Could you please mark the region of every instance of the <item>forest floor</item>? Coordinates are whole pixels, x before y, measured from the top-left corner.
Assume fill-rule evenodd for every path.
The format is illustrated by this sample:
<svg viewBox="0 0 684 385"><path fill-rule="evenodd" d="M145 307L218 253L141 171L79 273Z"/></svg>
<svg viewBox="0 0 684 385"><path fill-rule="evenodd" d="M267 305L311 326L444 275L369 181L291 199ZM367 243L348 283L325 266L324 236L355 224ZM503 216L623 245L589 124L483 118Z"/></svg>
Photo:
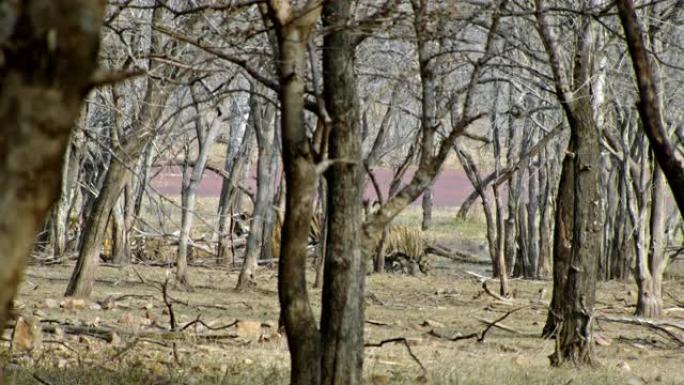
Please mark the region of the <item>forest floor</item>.
<svg viewBox="0 0 684 385"><path fill-rule="evenodd" d="M277 330L278 308L276 269L265 267L258 271L258 286L249 292L235 292L238 270L228 267L193 267L190 272L192 292L162 285L170 275L168 268L140 266L99 268L92 299L86 301L62 298L73 264L62 266L30 266L14 308L28 321L14 335L7 328L0 346L6 384L288 384L289 359L286 340ZM666 335L651 328L609 322L605 318L630 317L636 302L634 282L600 282L597 292L595 335L596 364L592 369L550 368L548 357L554 350L554 341L540 338L551 290L551 281L511 280L514 299L503 301L484 293L482 281L468 271L487 272L480 266L459 264L440 258L430 276L372 275L367 277L365 338L369 346L390 339L401 339L378 347L366 347L364 380L372 385L425 383L432 384L684 384L682 373L682 348ZM684 324L684 305L675 299L684 299L684 280L672 276L665 284L666 320ZM463 241L477 242L477 225L461 225L461 235L472 229L472 240L466 235ZM320 313L320 289L310 289L315 314ZM498 281L490 279L487 286L496 292ZM508 314L506 318L484 332L492 322ZM449 236L438 231L432 236L444 240ZM174 319L175 331L171 331L171 313ZM411 213L402 220L412 223ZM474 338L456 339L475 333Z"/></svg>

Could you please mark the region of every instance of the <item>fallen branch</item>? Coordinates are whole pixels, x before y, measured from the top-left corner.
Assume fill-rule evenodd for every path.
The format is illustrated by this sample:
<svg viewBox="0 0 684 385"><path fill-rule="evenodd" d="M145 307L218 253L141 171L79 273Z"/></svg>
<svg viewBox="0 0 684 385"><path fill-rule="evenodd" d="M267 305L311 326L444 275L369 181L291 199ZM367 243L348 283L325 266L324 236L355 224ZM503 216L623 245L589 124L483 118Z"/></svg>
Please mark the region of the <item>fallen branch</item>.
<svg viewBox="0 0 684 385"><path fill-rule="evenodd" d="M161 284L161 288L163 301L166 306L168 310L169 316L169 322L171 331L176 331L176 325L175 316L172 305L171 301L169 300L168 291L168 284L169 280L168 278Z"/></svg>
<svg viewBox="0 0 684 385"><path fill-rule="evenodd" d="M430 330L427 334L441 339L445 339L453 342L467 339L478 338L478 333L473 333L475 332L465 335L461 335L460 333L451 337L445 336L441 334L434 330Z"/></svg>
<svg viewBox="0 0 684 385"><path fill-rule="evenodd" d="M183 331L192 326L196 324L199 324L212 331L221 330L229 328L234 326L240 321L236 320L229 324L221 326L215 327L210 326L200 319L201 314L200 316L199 314L196 319L187 323L187 324L180 328L180 331Z"/></svg>
<svg viewBox="0 0 684 385"><path fill-rule="evenodd" d="M449 248L445 246L438 244L433 245L429 245L425 247L425 253L447 258L453 261L473 264L484 265L490 265L492 261L480 260L477 256L463 251L455 250Z"/></svg>
<svg viewBox="0 0 684 385"><path fill-rule="evenodd" d="M521 332L517 330L503 324L499 323L493 325L493 327L509 332L515 334L522 334ZM477 318L478 321L485 325L488 325L493 323L493 321L482 318Z"/></svg>
<svg viewBox="0 0 684 385"><path fill-rule="evenodd" d="M480 343L484 342L486 336L490 329L494 327L500 328L504 330L510 331L515 333L519 333L519 332L507 327L500 325L499 323L504 320L512 314L518 311L524 309L532 307L528 305L510 310L500 317L493 321L479 320L487 325L485 329L479 334L474 332L469 334L463 335L458 335L450 337L442 335L434 330L432 330L427 334L441 339L445 339L451 341L457 341L475 338Z"/></svg>
<svg viewBox="0 0 684 385"><path fill-rule="evenodd" d="M512 314L520 310L525 309L530 307L529 305L527 306L522 306L511 310L506 313L502 316L498 318L494 321L489 323L488 325L482 333L482 335L478 338L478 342L483 342L488 331L493 327L498 326L497 324L505 319Z"/></svg>
<svg viewBox="0 0 684 385"><path fill-rule="evenodd" d="M364 344L364 347L381 347L386 344L391 343L403 343L412 359L419 365L422 370L424 375L427 375L427 370L423 364L413 352L408 342L407 338L403 337L398 337L394 338L383 340L377 343L368 343Z"/></svg>
<svg viewBox="0 0 684 385"><path fill-rule="evenodd" d="M380 321L372 320L366 320L365 323L366 323L377 326L391 326L391 324L389 323L384 322Z"/></svg>
<svg viewBox="0 0 684 385"><path fill-rule="evenodd" d="M482 282L482 287L487 294L502 302L507 304L511 304L512 303L511 299L502 296L498 294L497 294L489 289L486 284L487 280Z"/></svg>
<svg viewBox="0 0 684 385"><path fill-rule="evenodd" d="M672 340L676 342L681 346L684 346L684 337L666 328L669 327L684 331L684 324L680 324L670 321L661 321L636 317L614 317L602 315L596 317L596 320L616 323L636 325L639 326L643 326L664 334Z"/></svg>

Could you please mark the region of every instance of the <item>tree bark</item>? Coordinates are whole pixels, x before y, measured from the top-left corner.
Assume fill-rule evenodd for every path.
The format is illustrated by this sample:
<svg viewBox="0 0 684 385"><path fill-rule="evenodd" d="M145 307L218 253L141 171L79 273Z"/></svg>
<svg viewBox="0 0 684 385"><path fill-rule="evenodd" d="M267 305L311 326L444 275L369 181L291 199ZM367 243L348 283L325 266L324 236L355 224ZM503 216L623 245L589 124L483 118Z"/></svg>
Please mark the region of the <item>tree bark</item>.
<svg viewBox="0 0 684 385"><path fill-rule="evenodd" d="M122 163L135 164L149 142L153 139L155 130L162 114L167 100L176 83L148 79L143 104L134 123L135 128L119 146L115 147L110 165L106 172L105 180L95 201L87 219L77 262L64 295L69 296L87 297L91 295L99 249L102 244L108 218L113 206L123 190L131 175L128 165ZM159 53L165 48L157 33L152 33L152 50ZM164 11L160 6L153 10L152 21L154 26L163 20ZM150 65L150 71L160 70L161 64L151 60ZM161 68L161 72L172 77L176 69Z"/></svg>
<svg viewBox="0 0 684 385"><path fill-rule="evenodd" d="M198 152L197 159L193 162L192 171L187 182L183 187L182 198L183 203L182 210L181 227L179 237L179 244L176 262L176 280L178 284L189 287L191 283L187 272L188 246L190 242L190 235L195 208L197 192L200 183L205 169L209 154L217 136L220 125L220 116L212 117L211 121L206 121L200 115L199 107L193 93L193 98L195 105L197 115L195 119L196 137L198 148Z"/></svg>
<svg viewBox="0 0 684 385"><path fill-rule="evenodd" d="M244 261L238 280L237 289L242 290L246 289L251 285L255 284L254 275L257 266L257 262L262 250L265 219L273 203L273 175L271 171L272 158L274 154L274 138L275 128L270 116L264 116L266 111L263 111L262 102L257 95L253 94L250 97L250 106L251 128L255 131L259 155L257 163L257 191L250 230L247 240L247 244Z"/></svg>
<svg viewBox="0 0 684 385"><path fill-rule="evenodd" d="M324 36L323 65L323 77L325 106L331 118L329 153L329 158L346 161L333 164L326 174L328 190L328 234L323 286L321 324L321 383L328 385L339 384L362 385L364 338L364 295L366 258L373 251L361 249L362 195L363 172L360 122L357 83L355 72L355 33L346 27L352 18L352 1L325 1L323 8L323 25L332 31Z"/></svg>
<svg viewBox="0 0 684 385"><path fill-rule="evenodd" d="M556 39L542 10L542 0L535 0L537 26L550 62L556 93L571 131L571 152L565 158L572 157L572 178L567 173L565 163L561 183L572 179L572 185L561 184L558 201L557 232L567 234L567 226L571 228L572 235L567 270L554 269L554 300L549 313L554 313L557 305L560 312L555 324L557 342L555 352L549 357L552 365L557 366L569 362L579 365L591 364L593 360L592 324L594 315L595 293L598 258L601 251L601 227L603 223L600 197L601 173L601 151L598 132L594 118L589 87L592 71L590 56L592 45L591 32L592 22L589 16L577 16L578 29L577 44L573 60L573 81L572 86L567 79L568 73L564 70ZM564 253L559 253L554 263L560 267L564 264ZM572 200L572 217L569 217L568 200ZM564 246L562 238L559 245Z"/></svg>
<svg viewBox="0 0 684 385"><path fill-rule="evenodd" d="M313 202L317 183L317 174L304 120L304 100L305 76L307 67L306 48L311 30L320 18L321 5L310 0L300 9L294 9L288 0L270 0L269 11L277 35L278 67L280 89L279 98L281 106L281 128L283 147L282 155L287 189L285 214L282 231L280 259L278 267L278 289L282 320L285 328L290 353L291 365L290 384L295 385L318 385L321 378L321 339L308 296L306 280L306 262L309 227L313 213Z"/></svg>
<svg viewBox="0 0 684 385"><path fill-rule="evenodd" d="M29 0L21 2L5 2L0 19L3 31L0 35L0 114L0 227L0 247L2 251L0 275L0 330L4 330L13 298L22 279L24 262L30 254L35 237L49 210L59 195L62 166L70 132L81 107L82 100L91 87L90 77L96 69L100 27L104 10L104 3L87 1Z"/></svg>
<svg viewBox="0 0 684 385"><path fill-rule="evenodd" d="M684 167L677 157L674 148L669 140L669 136L664 127L656 81L647 54L642 33L642 29L637 16L633 0L617 0L616 2L626 38L636 77L640 97L638 107L644 130L648 137L657 161L666 177L678 206L681 215L684 216Z"/></svg>

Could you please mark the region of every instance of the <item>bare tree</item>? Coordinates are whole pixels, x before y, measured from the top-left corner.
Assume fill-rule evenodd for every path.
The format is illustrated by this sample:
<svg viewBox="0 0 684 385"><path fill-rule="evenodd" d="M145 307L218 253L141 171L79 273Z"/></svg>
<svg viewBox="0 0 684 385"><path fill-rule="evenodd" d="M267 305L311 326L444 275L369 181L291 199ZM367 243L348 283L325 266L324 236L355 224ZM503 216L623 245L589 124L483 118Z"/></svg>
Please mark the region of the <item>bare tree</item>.
<svg viewBox="0 0 684 385"><path fill-rule="evenodd" d="M592 71L590 56L592 44L592 23L589 16L577 16L576 44L572 70L572 84L568 79L570 73L566 71L556 36L548 17L543 11L543 0L535 0L535 14L538 31L547 53L557 96L571 131L571 139L564 161L559 190L554 257L554 296L548 318L553 320L545 326L545 330L553 330L558 340L555 352L550 357L552 365L560 365L569 361L579 365L592 363L592 325L594 309L597 259L601 249L602 233L600 229L602 222L599 191L600 185L600 149L598 133L594 118L589 87ZM585 9L591 6L590 2L583 3Z"/></svg>
<svg viewBox="0 0 684 385"><path fill-rule="evenodd" d="M684 167L676 157L674 148L670 142L668 133L664 128L656 82L649 61L642 34L642 29L638 20L633 0L619 0L616 1L625 34L635 73L640 98L638 106L644 130L648 137L657 160L668 181L680 211L684 217Z"/></svg>

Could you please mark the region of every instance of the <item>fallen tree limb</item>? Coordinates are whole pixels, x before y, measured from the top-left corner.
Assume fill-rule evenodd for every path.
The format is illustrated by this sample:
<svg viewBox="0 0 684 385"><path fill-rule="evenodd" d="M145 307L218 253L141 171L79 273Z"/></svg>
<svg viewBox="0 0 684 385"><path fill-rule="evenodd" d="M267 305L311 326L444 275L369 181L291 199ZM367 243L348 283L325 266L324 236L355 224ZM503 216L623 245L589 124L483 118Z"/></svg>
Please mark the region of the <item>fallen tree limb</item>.
<svg viewBox="0 0 684 385"><path fill-rule="evenodd" d="M614 317L602 315L596 317L597 320L609 322L642 326L646 327L666 335L669 338L677 343L681 346L684 346L684 336L667 329L668 327L676 329L680 331L684 331L684 324L680 324L672 321L664 321L634 317Z"/></svg>
<svg viewBox="0 0 684 385"><path fill-rule="evenodd" d="M364 344L364 347L381 347L386 344L391 343L403 343L412 359L419 365L422 370L424 375L427 374L427 370L423 364L413 352L408 342L407 338L403 337L397 337L395 338L386 339L376 343L368 343Z"/></svg>
<svg viewBox="0 0 684 385"><path fill-rule="evenodd" d="M505 325L500 323L496 323L493 321L482 318L477 318L478 321L485 325L490 325L490 323L493 327L515 334L522 334L521 332L517 330Z"/></svg>
<svg viewBox="0 0 684 385"><path fill-rule="evenodd" d="M486 336L490 329L494 327L497 327L504 330L519 334L519 332L512 329L499 324L500 322L504 320L512 314L518 311L524 309L532 307L528 305L527 306L523 306L510 310L500 317L493 321L489 321L480 319L479 321L485 323L487 326L480 334L476 333L472 333L464 335L458 335L450 337L445 336L439 333L432 329L428 334L441 339L445 339L451 341L456 341L468 339L476 338L477 342L483 343Z"/></svg>
<svg viewBox="0 0 684 385"><path fill-rule="evenodd" d="M458 262L462 262L481 265L489 265L492 263L490 261L482 260L476 256L472 254L465 252L451 249L445 246L438 244L433 245L429 245L425 247L425 254L431 254L449 259Z"/></svg>
<svg viewBox="0 0 684 385"><path fill-rule="evenodd" d="M78 335L83 335L103 340L107 342L111 342L118 336L145 338L164 341L171 341L192 339L196 339L206 341L216 341L228 339L234 339L239 337L236 333L224 334L218 334L214 333L208 334L200 334L177 331L155 330L135 330L116 328L102 327L84 326L65 324L49 324L47 325L42 325L43 332L53 334L57 332L57 329L61 329L65 334Z"/></svg>

